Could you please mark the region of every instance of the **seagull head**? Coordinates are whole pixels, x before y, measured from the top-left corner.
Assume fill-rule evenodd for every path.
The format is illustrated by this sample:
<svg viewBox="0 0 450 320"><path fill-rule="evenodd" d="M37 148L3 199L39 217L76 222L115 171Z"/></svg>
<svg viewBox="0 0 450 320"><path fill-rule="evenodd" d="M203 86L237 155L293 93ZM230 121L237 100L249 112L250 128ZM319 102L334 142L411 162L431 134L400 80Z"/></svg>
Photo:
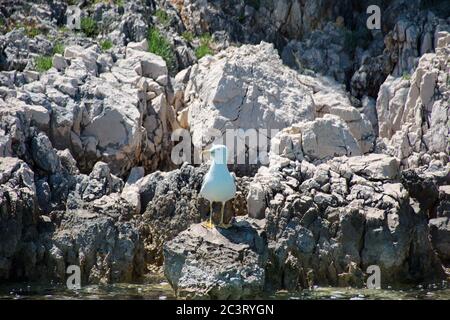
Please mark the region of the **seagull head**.
<svg viewBox="0 0 450 320"><path fill-rule="evenodd" d="M228 150L226 146L224 145L214 145L208 150L203 151L203 153L209 153L211 157L212 160L217 164L226 164L227 162L228 154Z"/></svg>

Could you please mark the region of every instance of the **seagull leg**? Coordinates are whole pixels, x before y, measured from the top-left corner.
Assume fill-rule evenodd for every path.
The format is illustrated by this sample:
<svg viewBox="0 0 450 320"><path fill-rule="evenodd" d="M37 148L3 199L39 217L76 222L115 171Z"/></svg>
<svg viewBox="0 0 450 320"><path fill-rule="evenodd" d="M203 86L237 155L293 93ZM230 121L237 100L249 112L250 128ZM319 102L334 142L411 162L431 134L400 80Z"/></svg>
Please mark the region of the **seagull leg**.
<svg viewBox="0 0 450 320"><path fill-rule="evenodd" d="M224 216L224 211L226 202L222 202L221 211L221 218L220 225L218 225L222 228L227 229L231 227L231 224L226 224L223 222Z"/></svg>
<svg viewBox="0 0 450 320"><path fill-rule="evenodd" d="M212 218L213 211L213 207L212 205L213 203L214 202L210 201L210 212L209 221L205 221L203 224L203 226L209 229L211 229L213 227Z"/></svg>
<svg viewBox="0 0 450 320"><path fill-rule="evenodd" d="M222 202L221 209L221 217L220 224L222 227L223 223L224 208L224 206L225 204Z"/></svg>

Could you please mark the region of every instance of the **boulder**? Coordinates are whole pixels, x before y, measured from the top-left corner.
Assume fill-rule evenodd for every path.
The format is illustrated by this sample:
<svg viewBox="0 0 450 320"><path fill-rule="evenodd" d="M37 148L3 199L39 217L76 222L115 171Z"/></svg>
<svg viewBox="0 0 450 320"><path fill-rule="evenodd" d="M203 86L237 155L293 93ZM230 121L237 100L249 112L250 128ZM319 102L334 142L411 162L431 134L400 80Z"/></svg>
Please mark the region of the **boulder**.
<svg viewBox="0 0 450 320"><path fill-rule="evenodd" d="M297 160L283 161L275 158L268 168L261 167L251 184L260 184L264 188L267 204L265 208L266 231L268 240L269 260L266 266L266 287L272 290L286 289L296 290L314 285L364 286L366 267L375 264L380 266L383 275L382 286L408 282L412 279L432 281L445 277L443 269L428 237L427 218L411 205L409 195L406 188L398 182L399 160L380 153L366 156L339 157L317 165Z"/></svg>
<svg viewBox="0 0 450 320"><path fill-rule="evenodd" d="M52 59L52 66L58 70L59 71L64 71L64 70L68 65L68 64L64 57L60 54L55 54Z"/></svg>
<svg viewBox="0 0 450 320"><path fill-rule="evenodd" d="M431 241L434 248L437 252L442 261L448 266L450 262L450 218L446 217L438 217L440 218L431 219L429 222Z"/></svg>
<svg viewBox="0 0 450 320"><path fill-rule="evenodd" d="M302 161L304 156L308 161L320 160L325 160L344 155L351 156L356 156L361 155L361 149L345 123L337 116L326 114L323 118L319 118L313 121L301 122L283 130L271 141L273 154L279 150L280 154L294 160Z"/></svg>
<svg viewBox="0 0 450 320"><path fill-rule="evenodd" d="M440 217L449 217L450 219L450 186L448 185L446 186L440 186L438 190L439 194L439 204L437 210L437 216Z"/></svg>
<svg viewBox="0 0 450 320"><path fill-rule="evenodd" d="M149 261L160 266L163 261L162 250L164 243L172 239L192 224L209 219L210 209L209 201L199 195L204 176L208 169L207 165L196 167L185 164L178 169L170 172L155 172L144 177L136 183L139 189L140 198L143 215L142 236L145 240L146 248ZM243 178L237 178L237 189L236 197L225 204L224 213L224 223L231 222L234 215L246 215L247 181ZM221 203L212 203L212 219L214 223L218 224L220 220Z"/></svg>
<svg viewBox="0 0 450 320"><path fill-rule="evenodd" d="M2 152L21 157L32 153L26 140L36 135L29 128L34 127L46 134L54 148L58 150L68 149L75 159L81 172L90 172L97 161L102 161L108 163L113 173L125 177L133 167L144 166L150 171L163 167L170 168L170 163L167 159L171 149L169 131L171 127L170 120L175 125L176 121L173 109L169 102L170 94L170 82L166 65L162 58L144 50L145 42L132 45L123 53L115 55L110 51L102 53L98 45L80 41L78 45L67 45L63 56L57 54L53 56L54 67L37 77L30 77L28 84L18 83L16 73L0 77L7 87L15 87L15 94L8 95L1 99L0 110L2 121L2 128L9 136L15 134L9 128L20 123L20 136L2 139ZM17 141L13 147L12 140Z"/></svg>
<svg viewBox="0 0 450 320"><path fill-rule="evenodd" d="M37 243L38 205L36 195L36 189L34 181L34 173L27 164L17 158L5 157L0 157L0 266L0 279L4 280L35 276L36 274L36 263L42 258L44 251L41 244Z"/></svg>
<svg viewBox="0 0 450 320"><path fill-rule="evenodd" d="M162 264L162 249L165 242L173 238L182 231L186 229L193 223L197 223L207 218L209 211L209 205L207 201L198 196L206 169L205 166L198 168L187 165L176 170L163 175L157 172L150 175L144 178L146 180L140 182L141 188L141 206L144 211L143 218L145 223L143 233L144 238L146 242L146 249L152 263Z"/></svg>
<svg viewBox="0 0 450 320"><path fill-rule="evenodd" d="M115 192L119 192L123 189L123 184L122 180L111 174L109 166L105 163L101 162L97 162L88 177L87 183L83 185L82 190L82 199L86 201L91 201L97 199Z"/></svg>
<svg viewBox="0 0 450 320"><path fill-rule="evenodd" d="M136 60L137 62L136 69L135 69L138 74L142 76L151 78L155 80L162 76L167 76L168 70L165 61L159 56L149 52L138 49L133 49L129 46L126 51L126 59L132 63Z"/></svg>
<svg viewBox="0 0 450 320"><path fill-rule="evenodd" d="M266 198L265 192L261 184L257 183L250 183L247 198L247 208L249 217L257 219L261 219L265 218Z"/></svg>
<svg viewBox="0 0 450 320"><path fill-rule="evenodd" d="M231 47L216 56L203 59L191 69L190 78L185 91L185 104L189 110L189 123L193 144L201 147L211 135L211 129L217 129L223 136L226 129L260 130L267 129L267 136L272 136L272 129L282 129L299 121L314 120L314 106L312 98L306 87L301 84L295 72L283 65L273 45L262 42L255 46L245 45L238 48Z"/></svg>
<svg viewBox="0 0 450 320"><path fill-rule="evenodd" d="M146 51L148 51L148 44L147 39L145 39L139 42L130 42L127 44L127 48L135 50Z"/></svg>
<svg viewBox="0 0 450 320"><path fill-rule="evenodd" d="M255 298L263 295L265 276L265 262L267 258L267 248L265 238L260 227L250 219L238 219L231 229L207 229L200 224L195 224L181 233L177 237L165 244L164 249L164 271L165 275L179 297L191 299L236 299Z"/></svg>
<svg viewBox="0 0 450 320"><path fill-rule="evenodd" d="M135 213L138 214L141 212L141 199L140 195L139 190L138 180L144 177L145 172L143 167L134 167L130 172L129 176L121 193L121 197L127 200L135 209Z"/></svg>
<svg viewBox="0 0 450 320"><path fill-rule="evenodd" d="M145 268L142 243L139 236L138 229L134 222L116 222L110 217L86 211L80 210L66 213L57 229L52 235L49 250L48 272L52 278L62 280L66 278L66 268L70 265L78 265L81 269L82 283L99 284L114 282L130 282L137 279L144 274Z"/></svg>
<svg viewBox="0 0 450 320"><path fill-rule="evenodd" d="M33 157L33 159L38 167L43 170L49 173L56 173L60 168L60 161L56 151L53 147L48 137L44 133L40 133L32 139L31 150Z"/></svg>
<svg viewBox="0 0 450 320"><path fill-rule="evenodd" d="M399 169L399 162L396 158L388 156L381 154L368 154L370 155L359 157L353 157L348 159L347 164L352 172L366 177L372 180L393 180L398 177Z"/></svg>

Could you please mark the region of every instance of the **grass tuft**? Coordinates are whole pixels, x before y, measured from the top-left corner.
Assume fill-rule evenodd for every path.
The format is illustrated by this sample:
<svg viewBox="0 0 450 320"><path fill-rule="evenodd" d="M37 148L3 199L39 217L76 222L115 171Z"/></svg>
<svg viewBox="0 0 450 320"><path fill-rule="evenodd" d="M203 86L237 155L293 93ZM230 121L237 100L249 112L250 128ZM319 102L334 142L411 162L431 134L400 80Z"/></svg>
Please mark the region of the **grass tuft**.
<svg viewBox="0 0 450 320"><path fill-rule="evenodd" d="M49 70L52 66L52 57L48 56L39 56L35 58L35 67L36 71L40 72L44 72Z"/></svg>
<svg viewBox="0 0 450 320"><path fill-rule="evenodd" d="M160 23L164 26L169 26L171 22L171 17L165 11L161 9L157 9L154 14L154 15L157 19L159 23Z"/></svg>
<svg viewBox="0 0 450 320"><path fill-rule="evenodd" d="M162 35L158 29L153 27L149 29L148 33L148 37L149 51L153 53L162 57L165 61L170 72L171 71L175 71L175 64L176 60L175 54L168 40Z"/></svg>
<svg viewBox="0 0 450 320"><path fill-rule="evenodd" d="M54 45L53 50L53 54L59 54L63 55L64 54L64 50L65 48L63 44L59 42L58 42Z"/></svg>
<svg viewBox="0 0 450 320"><path fill-rule="evenodd" d="M93 37L97 36L98 32L98 28L97 24L95 20L89 17L83 17L81 20L81 29L85 35L89 37Z"/></svg>
<svg viewBox="0 0 450 320"><path fill-rule="evenodd" d="M113 46L113 44L111 40L108 39L104 39L106 40L101 41L100 46L102 50L102 51L106 51L112 48Z"/></svg>
<svg viewBox="0 0 450 320"><path fill-rule="evenodd" d="M200 41L200 45L196 48L195 53L195 54L198 60L205 56L209 54L210 55L214 54L214 52L211 48L211 45L212 39L210 34L205 34L201 36Z"/></svg>
<svg viewBox="0 0 450 320"><path fill-rule="evenodd" d="M194 39L194 34L190 31L185 31L182 33L182 37L188 42L192 42Z"/></svg>

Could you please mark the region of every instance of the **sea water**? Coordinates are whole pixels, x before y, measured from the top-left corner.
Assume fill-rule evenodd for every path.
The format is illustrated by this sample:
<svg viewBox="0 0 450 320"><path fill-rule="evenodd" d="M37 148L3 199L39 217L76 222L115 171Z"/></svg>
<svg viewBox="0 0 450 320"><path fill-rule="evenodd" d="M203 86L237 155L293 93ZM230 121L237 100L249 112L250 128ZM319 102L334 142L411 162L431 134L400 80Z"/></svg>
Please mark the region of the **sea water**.
<svg viewBox="0 0 450 320"><path fill-rule="evenodd" d="M38 283L12 283L0 285L0 299L114 299L157 300L176 299L173 291L168 282L162 277L155 277L145 283L131 283L83 286L77 290L69 290L66 286L58 284ZM339 288L333 287L316 287L295 292L280 291L260 298L273 299L309 300L313 299L318 300L375 300L379 299L396 300L450 300L450 288L446 285L439 284L426 287L421 286L399 289L383 289L379 290L373 289Z"/></svg>

